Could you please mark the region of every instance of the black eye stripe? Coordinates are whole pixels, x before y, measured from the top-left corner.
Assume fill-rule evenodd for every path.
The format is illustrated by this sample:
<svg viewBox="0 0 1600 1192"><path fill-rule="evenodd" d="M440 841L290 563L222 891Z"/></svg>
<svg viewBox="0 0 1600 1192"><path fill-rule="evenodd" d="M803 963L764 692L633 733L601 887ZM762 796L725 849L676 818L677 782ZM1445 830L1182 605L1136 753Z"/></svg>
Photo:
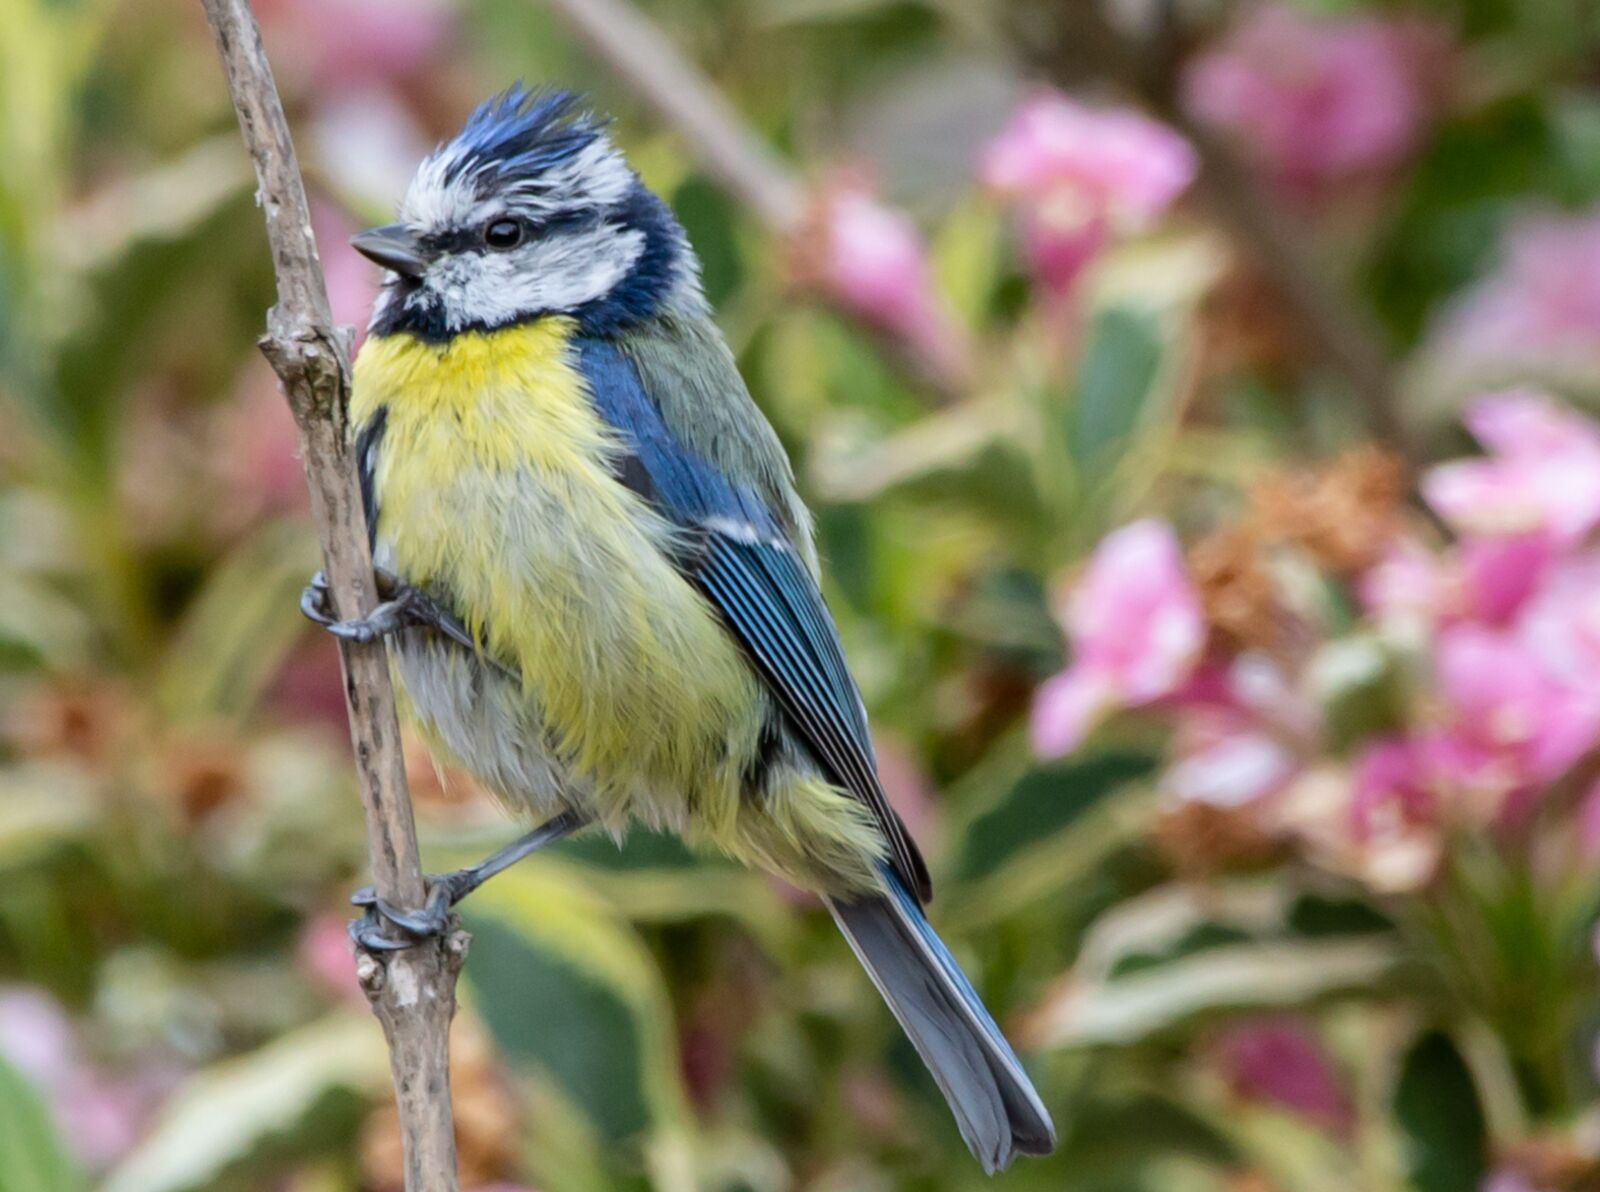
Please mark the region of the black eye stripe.
<svg viewBox="0 0 1600 1192"><path fill-rule="evenodd" d="M448 255L476 251L487 251L484 239L484 230L491 224L503 219L518 219L523 225L522 244L554 233L599 226L603 221L602 213L592 210L578 210L557 213L543 218L509 215L484 222L471 227L429 234L420 238L424 248L437 255Z"/></svg>

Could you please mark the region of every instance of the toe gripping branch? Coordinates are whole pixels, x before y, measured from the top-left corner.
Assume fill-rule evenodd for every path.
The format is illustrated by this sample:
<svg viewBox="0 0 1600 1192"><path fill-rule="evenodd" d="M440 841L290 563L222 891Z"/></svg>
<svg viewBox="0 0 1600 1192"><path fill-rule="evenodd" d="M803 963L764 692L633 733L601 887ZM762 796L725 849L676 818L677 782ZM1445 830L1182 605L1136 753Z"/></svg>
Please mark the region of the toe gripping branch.
<svg viewBox="0 0 1600 1192"><path fill-rule="evenodd" d="M365 617L343 620L338 619L333 609L330 589L324 573L316 571L302 593L299 605L304 616L342 639L369 644L406 628L429 627L463 647L501 675L520 682L519 672L500 660L487 655L483 646L473 638L459 619L422 590L404 583L393 574L376 567L374 573L380 603Z"/></svg>
<svg viewBox="0 0 1600 1192"><path fill-rule="evenodd" d="M426 626L438 629L470 646L471 640L457 622L420 589L404 584L394 574L375 568L376 589L383 601L364 617L339 621L333 611L330 589L324 573L319 570L312 577L301 596L300 607L304 615L336 636L355 642L368 643L407 628Z"/></svg>
<svg viewBox="0 0 1600 1192"><path fill-rule="evenodd" d="M586 816L567 810L474 866L444 874L428 876L428 899L419 911L399 909L378 896L373 886L364 887L351 896L352 904L365 909L362 917L350 923L350 936L360 947L374 951L396 951L445 932L454 906L485 881L522 859L586 826ZM368 644L405 628L429 626L482 657L481 651L460 622L419 589L405 584L389 572L375 568L377 590L382 602L365 617L339 621L333 611L330 589L323 571L315 573L301 595L300 607L306 617L342 639ZM495 660L485 658L485 663L515 679L517 674ZM385 922L401 932L397 938L384 929Z"/></svg>
<svg viewBox="0 0 1600 1192"><path fill-rule="evenodd" d="M572 834L587 824L586 816L567 810L473 866L427 878L428 896L424 907L417 911L402 911L378 896L372 886L363 887L351 896L351 904L365 909L362 917L351 922L348 933L359 947L374 951L395 951L441 934L447 929L453 907L487 880L526 857ZM384 930L384 921L398 929L401 935L394 939Z"/></svg>

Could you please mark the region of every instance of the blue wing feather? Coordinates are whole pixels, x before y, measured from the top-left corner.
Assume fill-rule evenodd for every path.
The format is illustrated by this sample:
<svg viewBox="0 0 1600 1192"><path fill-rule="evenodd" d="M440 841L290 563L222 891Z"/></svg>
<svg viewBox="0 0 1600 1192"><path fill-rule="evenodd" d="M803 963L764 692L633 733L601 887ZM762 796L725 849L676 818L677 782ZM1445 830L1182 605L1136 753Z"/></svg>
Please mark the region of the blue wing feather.
<svg viewBox="0 0 1600 1192"><path fill-rule="evenodd" d="M881 788L864 709L821 593L778 519L754 489L734 482L683 447L670 432L632 364L610 340L588 336L578 338L579 362L601 416L623 436L632 455L623 473L643 476L628 485L671 521L691 532L699 547L677 561L682 572L709 598L768 684L780 706L831 777L868 806L888 842L890 863L907 888L925 901L931 890L925 863Z"/></svg>

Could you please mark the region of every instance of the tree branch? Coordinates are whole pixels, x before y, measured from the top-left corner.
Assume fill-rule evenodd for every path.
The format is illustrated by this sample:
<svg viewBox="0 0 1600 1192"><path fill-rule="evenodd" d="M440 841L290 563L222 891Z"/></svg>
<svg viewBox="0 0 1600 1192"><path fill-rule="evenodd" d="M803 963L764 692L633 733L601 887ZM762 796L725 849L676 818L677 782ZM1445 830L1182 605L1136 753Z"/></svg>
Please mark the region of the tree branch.
<svg viewBox="0 0 1600 1192"><path fill-rule="evenodd" d="M203 0L246 145L253 159L279 293L259 346L277 373L293 413L334 607L342 617L362 616L374 606L376 593L364 516L345 432L349 386L349 335L333 323L301 176L282 106L248 0ZM453 927L442 937L407 949L359 956L360 979L388 1040L405 1152L407 1192L456 1192L455 1144L448 1078L448 1034L467 937ZM346 699L375 887L382 898L401 907L421 907L426 893L384 644L340 642Z"/></svg>
<svg viewBox="0 0 1600 1192"><path fill-rule="evenodd" d="M799 230L807 204L807 188L746 124L713 84L670 41L648 18L626 0L547 0L594 53L665 123L678 130L717 181L778 233L790 236Z"/></svg>

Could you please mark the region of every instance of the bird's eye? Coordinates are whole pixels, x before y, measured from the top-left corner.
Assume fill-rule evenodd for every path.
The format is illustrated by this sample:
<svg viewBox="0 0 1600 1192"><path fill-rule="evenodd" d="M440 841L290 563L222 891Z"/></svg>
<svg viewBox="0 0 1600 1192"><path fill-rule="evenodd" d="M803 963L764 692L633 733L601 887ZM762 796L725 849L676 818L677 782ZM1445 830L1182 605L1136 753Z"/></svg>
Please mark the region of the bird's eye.
<svg viewBox="0 0 1600 1192"><path fill-rule="evenodd" d="M497 251L506 251L516 247L523 240L524 228L520 221L513 219L498 219L491 222L484 228L483 235L484 243L490 248Z"/></svg>

